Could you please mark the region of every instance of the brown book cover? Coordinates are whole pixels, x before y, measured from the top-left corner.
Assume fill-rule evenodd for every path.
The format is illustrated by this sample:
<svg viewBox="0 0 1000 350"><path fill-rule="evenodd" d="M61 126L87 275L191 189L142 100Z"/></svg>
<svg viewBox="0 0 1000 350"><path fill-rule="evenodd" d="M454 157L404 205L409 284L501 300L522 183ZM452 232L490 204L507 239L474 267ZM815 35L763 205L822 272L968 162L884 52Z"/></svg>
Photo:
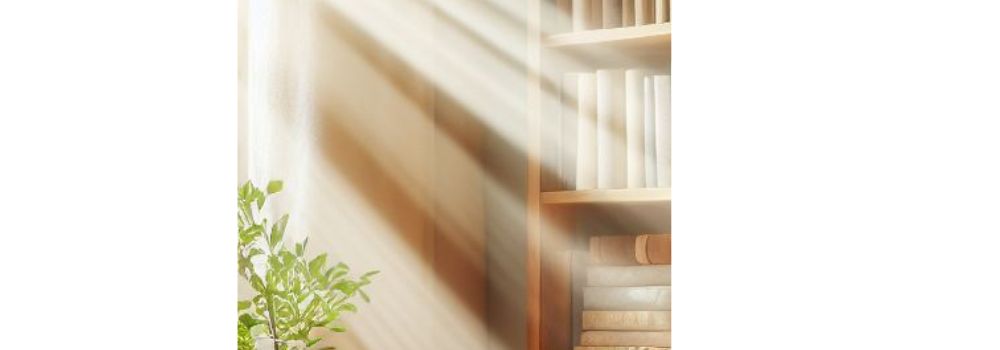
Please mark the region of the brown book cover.
<svg viewBox="0 0 1000 350"><path fill-rule="evenodd" d="M658 264L671 264L671 239L670 234L644 234L636 237L635 245L636 259L638 263L643 265Z"/></svg>
<svg viewBox="0 0 1000 350"><path fill-rule="evenodd" d="M644 234L642 235L622 235L594 236L590 238L589 247L592 263L602 265L639 265L662 264L671 264L671 234Z"/></svg>
<svg viewBox="0 0 1000 350"><path fill-rule="evenodd" d="M582 312L582 330L614 330L637 331L663 331L670 330L670 311L600 311L586 310Z"/></svg>
<svg viewBox="0 0 1000 350"><path fill-rule="evenodd" d="M584 331L581 336L581 346L643 346L670 347L670 331Z"/></svg>

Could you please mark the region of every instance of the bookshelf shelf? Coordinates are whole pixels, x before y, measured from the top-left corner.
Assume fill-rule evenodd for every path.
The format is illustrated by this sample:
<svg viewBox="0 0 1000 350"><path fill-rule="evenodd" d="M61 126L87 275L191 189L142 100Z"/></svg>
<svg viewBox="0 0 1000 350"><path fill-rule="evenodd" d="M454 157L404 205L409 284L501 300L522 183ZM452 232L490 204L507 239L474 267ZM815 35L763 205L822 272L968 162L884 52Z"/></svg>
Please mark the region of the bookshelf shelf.
<svg viewBox="0 0 1000 350"><path fill-rule="evenodd" d="M644 189L630 189L596 190L566 191L543 192L541 195L541 202L545 204L567 204L632 203L667 202L671 201L671 190L664 188L648 188Z"/></svg>
<svg viewBox="0 0 1000 350"><path fill-rule="evenodd" d="M543 43L548 47L561 47L570 48L591 46L608 45L622 47L646 48L660 46L665 46L670 42L671 32L671 23L660 23L631 27L593 30L550 35Z"/></svg>

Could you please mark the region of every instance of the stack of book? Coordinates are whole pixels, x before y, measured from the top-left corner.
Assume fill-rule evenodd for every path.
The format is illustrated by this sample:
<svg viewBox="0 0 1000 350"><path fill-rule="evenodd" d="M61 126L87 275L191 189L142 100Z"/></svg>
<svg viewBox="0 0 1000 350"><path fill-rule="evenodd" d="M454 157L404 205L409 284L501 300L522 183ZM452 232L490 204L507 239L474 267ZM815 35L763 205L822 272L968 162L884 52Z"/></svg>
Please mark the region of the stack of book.
<svg viewBox="0 0 1000 350"><path fill-rule="evenodd" d="M593 73L566 73L562 82L560 100L560 112L555 121L558 144L549 161L557 184L545 187L563 190L572 190L670 187L670 76L650 70L612 68L600 69Z"/></svg>
<svg viewBox="0 0 1000 350"><path fill-rule="evenodd" d="M583 290L581 321L579 344L574 350L657 350L670 348L670 308L670 284L670 234L645 234L639 235L591 236L589 258L591 265L586 268L586 285Z"/></svg>
<svg viewBox="0 0 1000 350"><path fill-rule="evenodd" d="M577 31L626 27L669 22L669 0L556 0L556 5L560 12L560 32Z"/></svg>

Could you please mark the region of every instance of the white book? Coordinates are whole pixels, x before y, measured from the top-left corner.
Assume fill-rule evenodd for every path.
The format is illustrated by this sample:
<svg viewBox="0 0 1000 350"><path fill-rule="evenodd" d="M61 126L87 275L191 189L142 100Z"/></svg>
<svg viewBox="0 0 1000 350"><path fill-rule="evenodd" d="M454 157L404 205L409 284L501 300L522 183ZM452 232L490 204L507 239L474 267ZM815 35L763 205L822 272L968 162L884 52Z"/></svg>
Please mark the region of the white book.
<svg viewBox="0 0 1000 350"><path fill-rule="evenodd" d="M645 188L645 183L644 134L644 71L640 69L628 69L625 74L626 116L626 148L627 188Z"/></svg>
<svg viewBox="0 0 1000 350"><path fill-rule="evenodd" d="M668 188L671 186L671 145L671 131L670 126L671 120L670 105L670 82L671 80L669 75L658 75L653 77L654 83L655 114L656 142L656 157L657 187Z"/></svg>
<svg viewBox="0 0 1000 350"><path fill-rule="evenodd" d="M596 103L596 78L594 73L582 73L577 76L578 90L578 116L576 172L576 189L583 190L597 188L597 143L596 126L597 122Z"/></svg>
<svg viewBox="0 0 1000 350"><path fill-rule="evenodd" d="M583 31L588 29L592 16L591 11L592 7L591 0L572 0L571 8L572 14L571 18L572 20L572 31Z"/></svg>
<svg viewBox="0 0 1000 350"><path fill-rule="evenodd" d="M558 148L559 185L559 189L566 190L575 189L576 171L577 144L578 114L578 73L568 73L563 75L561 88L560 101L560 143Z"/></svg>
<svg viewBox="0 0 1000 350"><path fill-rule="evenodd" d="M665 23L669 21L669 0L655 0L655 23Z"/></svg>
<svg viewBox="0 0 1000 350"><path fill-rule="evenodd" d="M572 25L572 0L556 0L557 15L555 32L561 33L568 32L573 30Z"/></svg>
<svg viewBox="0 0 1000 350"><path fill-rule="evenodd" d="M626 187L625 121L625 80L625 73L623 69L600 69L596 73L597 90L597 188L606 189L618 189Z"/></svg>
<svg viewBox="0 0 1000 350"><path fill-rule="evenodd" d="M644 76L644 83L644 153L645 187L650 188L657 187L656 150L656 135L654 107L654 85L652 76Z"/></svg>

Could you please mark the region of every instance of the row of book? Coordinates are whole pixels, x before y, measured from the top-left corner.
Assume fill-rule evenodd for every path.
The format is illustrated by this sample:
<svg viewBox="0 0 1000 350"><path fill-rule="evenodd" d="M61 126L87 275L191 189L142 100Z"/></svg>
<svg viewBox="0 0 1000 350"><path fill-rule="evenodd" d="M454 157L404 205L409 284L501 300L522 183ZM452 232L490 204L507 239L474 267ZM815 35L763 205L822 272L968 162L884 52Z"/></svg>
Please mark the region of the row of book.
<svg viewBox="0 0 1000 350"><path fill-rule="evenodd" d="M665 350L671 347L671 301L670 234L644 234L635 235L595 236L590 239L590 265L586 269L586 284L583 288L579 344L574 350Z"/></svg>
<svg viewBox="0 0 1000 350"><path fill-rule="evenodd" d="M669 0L557 0L556 4L562 14L560 15L561 21L559 31L563 32L626 27L669 22Z"/></svg>
<svg viewBox="0 0 1000 350"><path fill-rule="evenodd" d="M549 158L550 167L554 169L554 184L544 186L561 190L572 190L670 187L670 118L670 76L641 69L615 69L599 69L594 73L568 73L564 75L561 90L561 108L557 122L559 133L553 153Z"/></svg>

